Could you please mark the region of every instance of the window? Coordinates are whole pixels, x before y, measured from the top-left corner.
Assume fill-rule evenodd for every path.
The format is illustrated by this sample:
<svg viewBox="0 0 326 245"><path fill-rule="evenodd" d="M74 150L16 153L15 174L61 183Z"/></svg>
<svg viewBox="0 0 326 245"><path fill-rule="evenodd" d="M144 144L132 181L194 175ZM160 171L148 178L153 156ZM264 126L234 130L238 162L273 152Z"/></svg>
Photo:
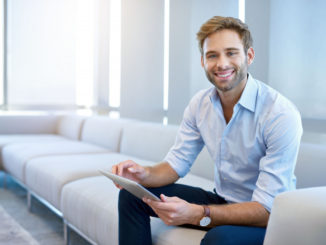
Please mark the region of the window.
<svg viewBox="0 0 326 245"><path fill-rule="evenodd" d="M8 104L12 106L20 106L25 107L39 105L71 106L78 105L90 106L92 104L94 77L93 73L94 63L94 0L31 0L27 1L21 0L8 1L7 12L8 45L7 50L7 64Z"/></svg>

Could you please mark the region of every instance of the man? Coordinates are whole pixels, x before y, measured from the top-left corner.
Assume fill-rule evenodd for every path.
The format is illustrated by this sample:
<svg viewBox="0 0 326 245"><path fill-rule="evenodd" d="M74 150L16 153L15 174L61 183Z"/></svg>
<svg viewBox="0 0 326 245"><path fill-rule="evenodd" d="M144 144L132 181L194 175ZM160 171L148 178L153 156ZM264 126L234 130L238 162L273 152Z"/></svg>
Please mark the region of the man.
<svg viewBox="0 0 326 245"><path fill-rule="evenodd" d="M200 244L238 244L262 244L273 200L277 194L295 188L295 178L293 174L302 132L300 115L294 106L284 97L268 86L254 79L248 73L248 69L254 58L251 35L247 26L236 18L216 16L210 19L202 26L197 35L201 56L201 63L209 80L214 86L195 95L186 108L176 141L163 162L151 167L143 167L132 161L125 161L112 167L112 172L138 182L160 197L162 202L138 199L126 191L121 189L119 199L119 244L151 244L150 221L149 216L158 216L168 225L182 225L205 226L208 231ZM215 186L214 193L198 188L174 183L188 172L192 164L205 144L215 163Z"/></svg>

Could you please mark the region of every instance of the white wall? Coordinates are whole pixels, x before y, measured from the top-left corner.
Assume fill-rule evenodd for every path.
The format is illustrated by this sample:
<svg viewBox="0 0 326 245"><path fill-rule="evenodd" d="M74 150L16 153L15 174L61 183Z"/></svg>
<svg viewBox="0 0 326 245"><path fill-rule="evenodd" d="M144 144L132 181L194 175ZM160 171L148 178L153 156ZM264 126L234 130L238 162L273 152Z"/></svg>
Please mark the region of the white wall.
<svg viewBox="0 0 326 245"><path fill-rule="evenodd" d="M171 10L170 47L170 78L169 101L169 109L168 111L169 123L178 123L182 120L183 112L192 96L200 90L211 86L200 63L200 54L196 37L196 34L202 24L212 17L218 15L238 17L238 0L222 1L224 0L205 0L201 1L195 0L171 0Z"/></svg>
<svg viewBox="0 0 326 245"><path fill-rule="evenodd" d="M326 38L326 20L325 15L326 5L326 1L320 0L309 1L307 0L274 0L271 1L270 42L269 77L270 85L284 94L296 104L304 118L319 118L326 119L326 98L325 94L326 88L325 76Z"/></svg>
<svg viewBox="0 0 326 245"><path fill-rule="evenodd" d="M122 44L121 48L122 52L121 57L121 103L120 112L122 117L129 117L152 121L162 121L163 117L163 79L164 23L164 2L161 0L122 0Z"/></svg>
<svg viewBox="0 0 326 245"><path fill-rule="evenodd" d="M195 41L193 35L192 37L190 32L191 8L191 1L187 0L172 0L170 3L170 34L169 75L169 106L167 115L170 123L179 123L181 117L182 119L183 112L189 101L190 87L190 82L191 76L190 71L191 51L191 41Z"/></svg>
<svg viewBox="0 0 326 245"><path fill-rule="evenodd" d="M245 22L249 26L253 39L253 45L255 52L255 56L254 61L249 68L249 72L257 79L265 83L269 83L269 59L270 51L269 47L270 43L270 0L246 0L246 4L245 8L246 18Z"/></svg>
<svg viewBox="0 0 326 245"><path fill-rule="evenodd" d="M238 17L238 0L227 0L229 1L221 0L206 0L202 1L192 0L192 13L190 25L191 46L190 47L191 56L190 65L191 83L190 98L200 90L210 87L211 85L207 79L204 71L201 66L200 59L200 54L196 38L196 34L202 24L212 17L218 15L225 16Z"/></svg>

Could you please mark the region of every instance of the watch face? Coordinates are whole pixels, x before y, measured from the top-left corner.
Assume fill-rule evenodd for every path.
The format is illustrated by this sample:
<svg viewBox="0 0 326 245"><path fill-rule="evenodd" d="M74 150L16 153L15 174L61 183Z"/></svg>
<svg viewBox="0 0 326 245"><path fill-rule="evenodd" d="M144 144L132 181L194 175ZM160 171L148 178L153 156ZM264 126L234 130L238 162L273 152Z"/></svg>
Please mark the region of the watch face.
<svg viewBox="0 0 326 245"><path fill-rule="evenodd" d="M211 221L210 217L204 216L206 217L203 217L200 221L200 226L205 226L209 225Z"/></svg>

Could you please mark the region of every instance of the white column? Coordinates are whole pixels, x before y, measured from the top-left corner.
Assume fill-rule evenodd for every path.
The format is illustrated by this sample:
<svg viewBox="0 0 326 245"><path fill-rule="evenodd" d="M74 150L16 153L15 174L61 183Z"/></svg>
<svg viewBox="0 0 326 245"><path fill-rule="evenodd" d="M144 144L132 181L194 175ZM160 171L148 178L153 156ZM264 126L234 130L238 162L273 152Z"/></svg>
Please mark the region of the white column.
<svg viewBox="0 0 326 245"><path fill-rule="evenodd" d="M122 19L121 72L121 100L120 111L122 117L130 117L145 120L161 122L164 116L163 109L163 79L164 57L164 0L122 0Z"/></svg>

